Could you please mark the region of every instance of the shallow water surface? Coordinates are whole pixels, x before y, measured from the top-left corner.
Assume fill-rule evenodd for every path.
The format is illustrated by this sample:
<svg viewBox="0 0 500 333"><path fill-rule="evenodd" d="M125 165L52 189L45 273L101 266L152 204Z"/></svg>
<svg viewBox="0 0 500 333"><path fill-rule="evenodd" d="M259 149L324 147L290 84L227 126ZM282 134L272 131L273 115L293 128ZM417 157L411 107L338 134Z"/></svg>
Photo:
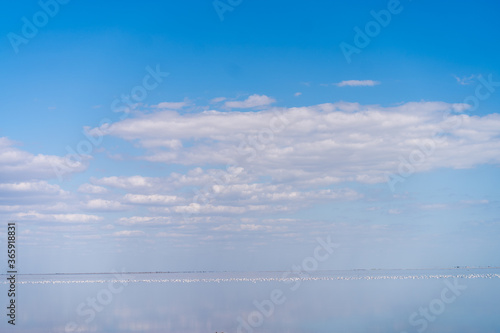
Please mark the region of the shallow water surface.
<svg viewBox="0 0 500 333"><path fill-rule="evenodd" d="M500 328L500 320L497 315L500 304L500 268L484 269L386 270L319 271L310 273L276 272L203 272L25 275L17 275L16 326L9 325L5 315L0 325L2 332L206 332L442 332L497 332ZM6 295L8 286L6 282L0 284L1 295Z"/></svg>

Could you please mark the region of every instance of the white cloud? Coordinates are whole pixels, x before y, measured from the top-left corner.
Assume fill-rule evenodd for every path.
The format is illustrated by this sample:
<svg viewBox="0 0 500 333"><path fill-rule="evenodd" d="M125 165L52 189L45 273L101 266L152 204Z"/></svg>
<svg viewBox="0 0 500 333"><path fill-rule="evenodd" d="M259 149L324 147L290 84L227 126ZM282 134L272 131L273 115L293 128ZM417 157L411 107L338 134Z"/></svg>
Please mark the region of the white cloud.
<svg viewBox="0 0 500 333"><path fill-rule="evenodd" d="M301 92L297 92L293 94L295 95L293 96L297 97L302 95L302 93Z"/></svg>
<svg viewBox="0 0 500 333"><path fill-rule="evenodd" d="M145 235L145 232L138 230L122 230L124 231L119 231L112 234L113 236L118 237L133 237Z"/></svg>
<svg viewBox="0 0 500 333"><path fill-rule="evenodd" d="M245 212L248 210L244 207L226 206L215 206L210 204L202 205L196 203L192 203L184 206L176 206L170 209L172 211L177 213L198 214L210 214L214 213L219 214L227 214L225 213L234 214L240 214Z"/></svg>
<svg viewBox="0 0 500 333"><path fill-rule="evenodd" d="M474 78L475 80L478 76L479 75L471 74L472 75L468 76L459 77L455 75L454 76L458 84L463 85L468 85L474 82Z"/></svg>
<svg viewBox="0 0 500 333"><path fill-rule="evenodd" d="M145 177L138 175L134 176L126 177L118 177L116 176L100 178L101 179L92 178L91 181L95 184L107 186L117 188L129 190L138 189L148 188L152 188L155 182L155 179L150 177Z"/></svg>
<svg viewBox="0 0 500 333"><path fill-rule="evenodd" d="M213 104L219 103L226 100L228 98L224 97L219 97L215 98L214 97L211 101L210 99L210 103Z"/></svg>
<svg viewBox="0 0 500 333"><path fill-rule="evenodd" d="M88 201L85 205L86 208L90 210L107 211L119 211L128 209L129 207L126 206L117 201L100 199L93 199Z"/></svg>
<svg viewBox="0 0 500 333"><path fill-rule="evenodd" d="M297 207L305 204L308 205L313 202L317 203L326 200L347 200L358 199L362 196L352 189L330 190L303 191L288 185L275 185L256 183L252 184L212 185L212 191L217 197L219 201L224 201L225 199L247 205L263 205L269 203L279 203Z"/></svg>
<svg viewBox="0 0 500 333"><path fill-rule="evenodd" d="M481 200L461 200L460 202L461 204L472 205L477 205L488 204L490 203L489 200L483 199Z"/></svg>
<svg viewBox="0 0 500 333"><path fill-rule="evenodd" d="M182 141L175 139L171 140L157 139L148 139L150 140L145 140L141 143L145 148L164 147L169 148L175 150L182 148Z"/></svg>
<svg viewBox="0 0 500 333"><path fill-rule="evenodd" d="M188 186L203 186L207 184L214 184L222 182L227 185L229 184L242 182L247 183L252 182L254 179L248 176L243 168L239 167L229 167L224 170L214 169L202 170L204 169L198 167L188 171L186 174L172 173L163 183L162 187L173 186L177 188Z"/></svg>
<svg viewBox="0 0 500 333"><path fill-rule="evenodd" d="M130 203L137 204L154 205L158 205L173 204L181 200L180 198L174 195L165 195L155 194L151 195L129 194L124 195L124 200Z"/></svg>
<svg viewBox="0 0 500 333"><path fill-rule="evenodd" d="M272 227L268 226L253 224L241 224L240 227L241 230L254 231L263 230L267 230L272 229L270 228Z"/></svg>
<svg viewBox="0 0 500 333"><path fill-rule="evenodd" d="M144 205L151 213L160 214L230 214L242 214L296 210L301 208L328 201L337 200L356 200L362 198L362 195L348 188L330 189L306 190L289 185L280 184L274 185L258 182L258 178L249 178L243 170L236 174L236 168L230 169L228 174L221 170L203 170L197 167L183 175L174 173L167 177L155 179L155 186L146 188L146 194L128 193L117 199L116 193L108 193L108 197L116 199L99 198L91 199L82 205L83 209L101 211L115 211L133 209L133 205ZM127 177L118 177L109 182L109 177L104 180L108 185L115 184L117 189L137 190L133 186L129 188L129 182ZM142 220L119 220L128 225L148 221L154 224L158 224L149 218ZM325 182L319 182L312 187L324 186ZM140 184L145 185L141 180Z"/></svg>
<svg viewBox="0 0 500 333"><path fill-rule="evenodd" d="M103 219L102 217L94 215L82 214L47 214L41 213L34 211L30 211L26 213L18 213L14 215L15 219L20 220L31 220L49 222L74 223L87 223L99 221Z"/></svg>
<svg viewBox="0 0 500 333"><path fill-rule="evenodd" d="M95 230L92 225L86 224L82 224L80 225L52 225L40 226L38 229L45 232L56 232L73 233L77 233L90 232L94 230Z"/></svg>
<svg viewBox="0 0 500 333"><path fill-rule="evenodd" d="M379 81L369 80L345 80L335 84L339 87L350 86L373 86L378 85L381 83Z"/></svg>
<svg viewBox="0 0 500 333"><path fill-rule="evenodd" d="M174 239L176 239L191 236L188 234L179 233L165 232L159 232L154 236L159 237L166 237Z"/></svg>
<svg viewBox="0 0 500 333"><path fill-rule="evenodd" d="M189 105L189 102L186 98L184 101L180 102L162 102L156 105L151 106L154 108L161 109L171 109L176 110L180 109Z"/></svg>
<svg viewBox="0 0 500 333"><path fill-rule="evenodd" d="M11 212L20 211L18 210L23 209L23 206L19 205L0 205L0 212Z"/></svg>
<svg viewBox="0 0 500 333"><path fill-rule="evenodd" d="M0 184L0 197L2 192L17 193L25 195L42 194L63 195L67 193L61 189L58 185L54 185L50 184L45 181L37 181L33 182L6 183Z"/></svg>
<svg viewBox="0 0 500 333"><path fill-rule="evenodd" d="M176 206L169 208L164 208L163 213L176 213L191 216L188 214L206 214L220 216L230 214L228 215L254 214L282 212L287 212L297 210L298 206L281 204L282 205L272 204L266 204L244 205L240 206L236 204L230 205L220 205L208 204L190 203L192 204L181 206Z"/></svg>
<svg viewBox="0 0 500 333"><path fill-rule="evenodd" d="M292 183L302 186L326 185L346 181L367 183L386 182L386 173L396 173L402 159L408 159L412 152L430 145L435 147L434 151L415 167L417 172L441 168L467 168L486 163L500 163L500 116L496 114L481 116L469 116L461 113L468 105L439 102L413 102L390 107L341 102L296 108L273 108L256 112L206 112L195 114L183 115L173 112L160 112L118 122L102 130L107 134L142 144L147 150L143 159L157 162L198 166L231 164L243 169L248 177L268 176L278 183ZM136 176L136 182L126 178L111 177L94 181L95 184L131 189L135 187L153 188L158 180ZM183 144L183 149L175 150L166 145L151 147L152 140L178 140ZM200 184L211 178L202 173L197 176L177 176L178 183L192 181L198 178ZM435 136L438 132L446 135Z"/></svg>
<svg viewBox="0 0 500 333"><path fill-rule="evenodd" d="M68 234L64 235L64 238L66 238L78 240L90 240L101 239L102 237L102 236L97 234L83 235L73 234L67 235Z"/></svg>
<svg viewBox="0 0 500 333"><path fill-rule="evenodd" d="M172 224L171 218L169 217L157 216L153 217L147 216L132 216L130 217L124 217L120 218L117 224L121 225L130 226L140 225L141 226L160 226Z"/></svg>
<svg viewBox="0 0 500 333"><path fill-rule="evenodd" d="M78 189L78 192L92 194L100 194L105 193L108 191L105 187L84 183L86 184L82 184Z"/></svg>
<svg viewBox="0 0 500 333"><path fill-rule="evenodd" d="M261 95L256 94L249 96L246 100L242 101L227 101L225 102L225 106L229 108L250 108L266 106L271 104L275 102L275 99L269 97L265 95Z"/></svg>
<svg viewBox="0 0 500 333"><path fill-rule="evenodd" d="M58 211L65 210L65 201L69 201L72 197L71 193L63 190L57 185L51 184L45 181L23 181L25 182L7 183L0 183L0 204L10 207L19 207L16 209L10 209L13 211L22 212L30 209L39 210L48 210L52 209Z"/></svg>
<svg viewBox="0 0 500 333"><path fill-rule="evenodd" d="M447 209L449 205L443 204L435 203L437 204L429 204L421 205L420 208L426 210L436 210Z"/></svg>
<svg viewBox="0 0 500 333"><path fill-rule="evenodd" d="M0 168L2 171L0 174L0 181L8 181L12 182L29 180L27 181L46 179L55 179L60 177L64 177L70 174L84 171L87 167L88 156L80 156L80 160L71 159L59 156L39 154L35 155L14 147L14 142L4 137L0 137Z"/></svg>

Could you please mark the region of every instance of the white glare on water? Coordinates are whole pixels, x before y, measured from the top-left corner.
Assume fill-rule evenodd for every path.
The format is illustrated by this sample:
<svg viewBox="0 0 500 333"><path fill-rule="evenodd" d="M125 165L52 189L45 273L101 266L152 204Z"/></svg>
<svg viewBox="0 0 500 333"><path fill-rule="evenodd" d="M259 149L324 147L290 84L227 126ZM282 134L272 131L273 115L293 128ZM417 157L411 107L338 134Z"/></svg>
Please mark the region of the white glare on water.
<svg viewBox="0 0 500 333"><path fill-rule="evenodd" d="M121 278L106 278L101 274L78 274L86 275L87 279L75 278L73 274L41 275L20 275L17 284L82 284L115 282L120 283L213 283L246 282L256 283L267 282L325 281L376 280L416 280L457 278L464 279L487 279L500 278L500 269L458 269L440 270L423 270L419 272L415 270L379 270L321 271L312 273L300 272L294 276L280 272L214 272L192 273L120 273ZM89 275L95 275L94 279ZM4 285L8 281L3 281Z"/></svg>

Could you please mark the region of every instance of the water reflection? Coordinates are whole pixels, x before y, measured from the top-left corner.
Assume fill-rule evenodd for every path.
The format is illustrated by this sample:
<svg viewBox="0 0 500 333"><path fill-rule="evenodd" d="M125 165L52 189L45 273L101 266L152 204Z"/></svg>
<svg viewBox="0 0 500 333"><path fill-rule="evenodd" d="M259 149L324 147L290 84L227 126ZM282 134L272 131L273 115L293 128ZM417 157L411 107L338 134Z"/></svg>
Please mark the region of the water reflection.
<svg viewBox="0 0 500 333"><path fill-rule="evenodd" d="M500 323L496 313L500 302L498 282L499 269L455 269L451 270L418 270L322 271L300 276L283 276L283 272L238 272L172 273L144 274L138 273L113 275L107 274L40 276L19 276L18 316L15 328L9 327L5 319L0 325L2 332L203 332L294 332L418 332L448 332L498 331ZM453 283L463 286L457 297L450 288ZM421 309L428 309L428 317L421 313ZM3 295L6 287L4 282L0 287Z"/></svg>

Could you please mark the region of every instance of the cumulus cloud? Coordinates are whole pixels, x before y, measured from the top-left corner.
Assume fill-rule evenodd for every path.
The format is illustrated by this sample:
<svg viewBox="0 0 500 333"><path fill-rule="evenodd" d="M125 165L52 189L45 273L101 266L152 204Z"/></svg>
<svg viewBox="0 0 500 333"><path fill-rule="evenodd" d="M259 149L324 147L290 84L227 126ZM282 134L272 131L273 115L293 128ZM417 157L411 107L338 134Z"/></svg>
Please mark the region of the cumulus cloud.
<svg viewBox="0 0 500 333"><path fill-rule="evenodd" d="M151 213L160 214L256 214L268 212L289 211L317 204L335 200L356 200L364 197L359 193L349 188L305 190L291 185L260 183L258 178L249 177L245 172L235 168L231 169L227 172L215 169L203 170L198 167L183 174L173 173L167 177L155 178L155 186L148 188L142 193L128 193L118 198L115 193L105 193L110 199L102 198L89 200L82 207L88 210L115 211L133 209L133 206L145 206ZM125 190L138 191L134 186L129 187L128 177L117 177L123 181L114 184L119 184L118 190ZM132 225L138 221L127 220L127 225ZM324 186L324 183L311 185L313 187ZM126 220L120 220L122 224Z"/></svg>
<svg viewBox="0 0 500 333"><path fill-rule="evenodd" d="M9 207L11 211L21 211L29 209L39 209L41 206L44 209L64 209L62 201L66 201L71 198L70 192L64 191L59 185L51 184L46 181L23 181L25 182L7 183L0 183L0 206ZM13 209L14 205L18 209Z"/></svg>
<svg viewBox="0 0 500 333"><path fill-rule="evenodd" d="M335 84L339 87L349 86L353 87L362 86L373 86L378 85L381 83L379 81L369 80L346 80Z"/></svg>
<svg viewBox="0 0 500 333"><path fill-rule="evenodd" d="M166 210L166 212L172 211L176 213L199 214L214 214L212 213L221 214L240 214L244 213L249 209L256 208L254 207L249 207L227 206L207 204L203 205L196 203L192 203L184 206L176 206L171 209Z"/></svg>
<svg viewBox="0 0 500 333"><path fill-rule="evenodd" d="M106 193L108 190L104 187L86 183L79 186L78 191L78 192L92 194L99 194Z"/></svg>
<svg viewBox="0 0 500 333"><path fill-rule="evenodd" d="M187 99L181 102L162 102L156 105L154 105L151 107L158 109L170 109L177 110L185 107L189 105L189 101Z"/></svg>
<svg viewBox="0 0 500 333"><path fill-rule="evenodd" d="M306 204L315 203L327 200L332 200L345 199L349 200L354 199L358 199L362 196L352 189L326 190L302 191L289 185L274 185L257 183L251 184L212 185L212 189L214 194L218 196L220 202L225 199L229 201L236 201L241 204L256 205L256 204L263 205L267 203L279 203L283 204L287 203L292 204L297 207Z"/></svg>
<svg viewBox="0 0 500 333"><path fill-rule="evenodd" d="M252 108L266 106L271 104L275 102L275 99L269 97L265 95L261 95L256 94L249 96L246 100L242 101L227 101L225 102L225 106L229 108Z"/></svg>
<svg viewBox="0 0 500 333"><path fill-rule="evenodd" d="M3 194L8 193L11 195L16 193L24 196L29 195L41 194L62 195L68 193L64 191L57 185L52 185L45 181L35 181L33 182L4 183L0 184L0 196Z"/></svg>
<svg viewBox="0 0 500 333"><path fill-rule="evenodd" d="M129 217L124 217L120 218L117 224L127 226L161 226L168 225L173 223L171 217L155 216L154 217L150 216L133 216Z"/></svg>
<svg viewBox="0 0 500 333"><path fill-rule="evenodd" d="M145 232L138 230L122 230L124 231L119 231L112 234L113 236L118 237L135 237L145 235Z"/></svg>
<svg viewBox="0 0 500 333"><path fill-rule="evenodd" d="M24 213L18 213L14 215L15 219L21 221L25 220L26 221L56 222L65 223L89 223L99 221L103 219L102 217L94 215L84 214L50 214L40 213L36 211L31 211Z"/></svg>
<svg viewBox="0 0 500 333"><path fill-rule="evenodd" d="M5 137L0 137L0 168L2 171L0 174L0 182L11 181L26 181L62 178L68 175L86 170L87 166L88 157L82 155L78 160L59 156L39 154L35 155L17 148L14 142Z"/></svg>
<svg viewBox="0 0 500 333"><path fill-rule="evenodd" d="M79 188L85 199L79 198L79 209L85 211L118 211L128 209L129 213L116 216L113 224L116 237L140 236L136 231L153 230L151 234L172 237L209 235L214 240L244 232L265 233L287 237L306 230L296 220L266 222L265 218L274 214L290 214L315 205L337 204L347 200L365 200L362 193L347 187L345 182L374 183L385 182L388 173L397 173L401 160L408 160L416 152L426 152L424 158L415 165L415 173L440 168L469 168L484 163L500 163L500 115L471 116L465 113L469 105L438 102L412 102L393 106L363 105L356 103L338 102L294 108L278 108L268 106L262 110L249 112L211 110L198 113L181 114L171 110L139 114L98 129L104 134L124 139L143 151L135 158L169 165L185 165L189 168L175 167L172 173L153 177L141 175L94 178ZM380 207L380 214L398 216L406 212L399 207L390 209ZM2 208L6 213L19 212L7 204ZM326 221L308 227L326 228ZM438 207L422 206L421 209L438 209ZM132 229L122 231L118 228Z"/></svg>
<svg viewBox="0 0 500 333"><path fill-rule="evenodd" d="M156 194L150 195L132 194L128 194L124 196L124 201L135 204L156 205L167 205L175 203L180 201L180 198L174 195L162 195Z"/></svg>
<svg viewBox="0 0 500 333"><path fill-rule="evenodd" d="M500 163L500 157L497 153L500 147L500 116L496 114L481 116L470 116L462 113L468 105L439 102L412 102L390 107L341 102L296 108L272 108L256 112L219 112L215 111L184 115L173 112L160 112L118 122L102 130L107 134L142 144L146 150L143 159L156 162L197 166L212 165L228 165L244 169L246 174L271 177L275 182L300 184L304 186L325 185L348 181L367 183L385 182L387 173L397 172L402 159L408 159L410 154L416 150L433 150L415 166L415 173L440 168L466 168L485 163ZM111 177L95 181L95 184L131 188L133 180ZM184 148L176 149L160 143L152 148L151 140L180 140ZM137 187L153 186L154 180L136 177Z"/></svg>
<svg viewBox="0 0 500 333"><path fill-rule="evenodd" d="M145 177L138 175L134 176L126 177L121 176L121 177L116 176L100 178L101 179L92 178L91 180L94 184L107 186L117 188L129 190L138 189L149 188L153 187L154 183L155 183L155 179L150 177Z"/></svg>
<svg viewBox="0 0 500 333"><path fill-rule="evenodd" d="M120 211L128 209L129 208L118 201L101 199L93 199L88 201L85 205L85 206L88 210L105 211Z"/></svg>

